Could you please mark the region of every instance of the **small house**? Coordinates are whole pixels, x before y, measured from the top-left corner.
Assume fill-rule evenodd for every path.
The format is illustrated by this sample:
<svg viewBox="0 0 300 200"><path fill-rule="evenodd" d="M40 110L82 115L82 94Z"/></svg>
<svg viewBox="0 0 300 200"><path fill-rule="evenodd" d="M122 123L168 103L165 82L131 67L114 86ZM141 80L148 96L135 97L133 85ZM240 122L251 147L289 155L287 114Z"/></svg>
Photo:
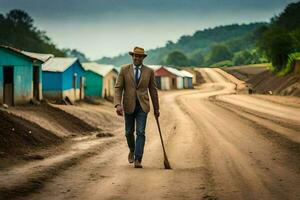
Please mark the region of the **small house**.
<svg viewBox="0 0 300 200"><path fill-rule="evenodd" d="M166 67L167 70L171 72L171 73L176 75L176 88L179 89L183 89L184 87L184 75L180 72L182 71L180 71L175 68L170 67Z"/></svg>
<svg viewBox="0 0 300 200"><path fill-rule="evenodd" d="M68 100L72 102L79 100L84 98L84 79L85 71L81 64L77 58L73 58L53 57L43 64L42 68L43 80L42 78L43 90L43 94L44 98L52 100Z"/></svg>
<svg viewBox="0 0 300 200"><path fill-rule="evenodd" d="M28 103L32 99L41 100L42 96L42 72L41 68L44 60L36 56L33 56L34 53L26 52L10 47L6 46L0 46L0 103L3 104L11 105L11 106L15 105Z"/></svg>
<svg viewBox="0 0 300 200"><path fill-rule="evenodd" d="M114 95L114 88L118 74L118 70L112 65L99 64L94 62L91 62L87 63L83 63L83 67L85 68L86 72L86 83L85 87L86 91L86 96L97 97L101 97L109 99L112 99Z"/></svg>
<svg viewBox="0 0 300 200"><path fill-rule="evenodd" d="M193 74L192 74L187 71L183 70L179 71L183 74L184 78L183 77L183 82L184 88L193 88Z"/></svg>
<svg viewBox="0 0 300 200"><path fill-rule="evenodd" d="M177 82L176 84L177 78L177 76L168 70L167 69L167 68L162 66L162 67L159 68L155 70L156 83L158 88L158 89L165 90L176 89L177 87Z"/></svg>
<svg viewBox="0 0 300 200"><path fill-rule="evenodd" d="M200 75L200 72L196 71L195 68L187 67L186 67L182 69L188 72L193 75L193 77L192 81L193 85L197 84L198 83L202 83L198 81L202 79L201 73Z"/></svg>

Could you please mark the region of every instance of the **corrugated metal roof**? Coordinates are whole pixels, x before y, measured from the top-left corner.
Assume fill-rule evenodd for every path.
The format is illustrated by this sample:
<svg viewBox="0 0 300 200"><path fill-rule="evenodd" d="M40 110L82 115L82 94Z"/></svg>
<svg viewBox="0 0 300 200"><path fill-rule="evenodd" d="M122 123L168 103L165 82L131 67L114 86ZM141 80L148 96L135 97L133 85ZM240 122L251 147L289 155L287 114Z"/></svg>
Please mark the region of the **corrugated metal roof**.
<svg viewBox="0 0 300 200"><path fill-rule="evenodd" d="M163 67L165 68L169 71L177 76L182 77L184 77L183 73L180 71L174 68L170 67Z"/></svg>
<svg viewBox="0 0 300 200"><path fill-rule="evenodd" d="M154 70L156 70L160 68L161 67L163 66L160 65L145 65L153 69Z"/></svg>
<svg viewBox="0 0 300 200"><path fill-rule="evenodd" d="M173 76L177 76L176 75L172 73L164 67L161 67L156 70L155 71L155 76L171 76L169 75Z"/></svg>
<svg viewBox="0 0 300 200"><path fill-rule="evenodd" d="M186 77L193 78L193 76L190 72L183 70L181 70L181 73Z"/></svg>
<svg viewBox="0 0 300 200"><path fill-rule="evenodd" d="M102 76L106 76L110 71L114 69L116 70L118 69L115 69L114 65L106 64L99 64L95 62L89 62L87 63L82 63L82 64L85 69L86 70L90 70Z"/></svg>
<svg viewBox="0 0 300 200"><path fill-rule="evenodd" d="M32 56L32 55L27 54L23 53L25 52L18 49L8 46L2 45L0 45L0 47L8 50L18 54L26 57L27 58L28 58L33 61L37 60L40 61L44 62L44 61L38 58Z"/></svg>
<svg viewBox="0 0 300 200"><path fill-rule="evenodd" d="M52 54L46 54L38 53L23 51L21 51L21 53L33 58L35 58L44 62L45 62L49 59L55 56Z"/></svg>
<svg viewBox="0 0 300 200"><path fill-rule="evenodd" d="M57 57L53 57L51 58L43 64L42 69L44 71L58 72L62 72L64 71L73 64L77 61L77 58L73 58Z"/></svg>

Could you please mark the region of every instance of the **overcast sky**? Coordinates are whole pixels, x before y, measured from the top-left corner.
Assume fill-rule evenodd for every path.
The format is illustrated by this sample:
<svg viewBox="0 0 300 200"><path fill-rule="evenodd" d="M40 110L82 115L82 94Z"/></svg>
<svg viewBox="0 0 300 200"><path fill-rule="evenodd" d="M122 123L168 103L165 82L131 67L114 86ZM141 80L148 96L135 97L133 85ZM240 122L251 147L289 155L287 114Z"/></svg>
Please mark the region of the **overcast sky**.
<svg viewBox="0 0 300 200"><path fill-rule="evenodd" d="M91 59L97 59L103 56L114 56L129 51L135 46L141 46L148 49L164 46L165 42L169 40L176 42L180 36L193 34L197 30L201 30L205 28L234 23L246 23L260 21L269 21L270 18L279 13L284 9L286 5L297 0L146 0L50 0L0 0L0 13L6 13L12 9L22 9L29 13L33 18L37 27L42 30L45 30L59 48L75 48L83 52Z"/></svg>

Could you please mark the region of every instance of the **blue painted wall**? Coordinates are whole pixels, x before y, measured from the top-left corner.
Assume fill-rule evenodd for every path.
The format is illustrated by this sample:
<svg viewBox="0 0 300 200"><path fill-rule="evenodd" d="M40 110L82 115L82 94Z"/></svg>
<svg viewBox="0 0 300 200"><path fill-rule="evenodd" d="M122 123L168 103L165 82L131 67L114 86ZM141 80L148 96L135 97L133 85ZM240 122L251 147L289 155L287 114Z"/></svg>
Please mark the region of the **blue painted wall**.
<svg viewBox="0 0 300 200"><path fill-rule="evenodd" d="M78 60L75 63L66 70L64 71L63 76L63 81L62 86L63 90L73 89L73 76L76 72L77 76L77 80L76 87L78 90L80 87L80 78L83 77L84 77L85 71L82 67Z"/></svg>
<svg viewBox="0 0 300 200"><path fill-rule="evenodd" d="M77 81L76 88L80 89L80 78L85 76L84 75L85 71L82 67L78 60L75 63L68 68L63 72L53 72L43 71L43 91L61 91L71 89L73 88L73 76L76 72L77 74Z"/></svg>
<svg viewBox="0 0 300 200"><path fill-rule="evenodd" d="M62 90L62 73L54 72L43 71L42 73L43 79L42 78L43 91L51 91Z"/></svg>
<svg viewBox="0 0 300 200"><path fill-rule="evenodd" d="M189 78L188 81L188 86L189 88L193 88L193 85L192 78Z"/></svg>
<svg viewBox="0 0 300 200"><path fill-rule="evenodd" d="M156 84L158 89L161 89L161 77L159 76L155 76L155 78Z"/></svg>

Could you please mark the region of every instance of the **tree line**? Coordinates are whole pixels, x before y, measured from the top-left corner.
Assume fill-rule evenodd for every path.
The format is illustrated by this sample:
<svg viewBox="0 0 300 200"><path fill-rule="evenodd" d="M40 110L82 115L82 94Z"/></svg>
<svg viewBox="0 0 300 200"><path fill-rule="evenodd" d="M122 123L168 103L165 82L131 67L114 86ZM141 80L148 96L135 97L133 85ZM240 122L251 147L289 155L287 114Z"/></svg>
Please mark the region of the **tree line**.
<svg viewBox="0 0 300 200"><path fill-rule="evenodd" d="M46 32L40 30L34 26L34 21L32 17L26 12L18 9L14 9L5 14L0 14L0 45L4 45L27 51L35 52L40 53L52 54L56 56L78 57L82 61L88 60L84 54L75 49L71 49L67 48L63 49L59 49L46 34Z"/></svg>
<svg viewBox="0 0 300 200"><path fill-rule="evenodd" d="M228 41L217 43L218 39L215 39L216 44L212 45L209 52L200 51L190 55L186 54L187 50L186 48L175 50L167 55L165 64L179 66L197 65L200 66L226 66L252 64L266 62L271 62L273 70L276 72L282 72L282 74L289 73L292 69L292 63L294 58L300 58L300 1L289 4L282 13L272 18L270 23L264 23L260 24L248 33L241 37L234 38ZM186 38L181 38L182 44ZM192 42L187 39L185 42ZM201 37L206 37L203 33ZM230 28L226 31L231 31Z"/></svg>

